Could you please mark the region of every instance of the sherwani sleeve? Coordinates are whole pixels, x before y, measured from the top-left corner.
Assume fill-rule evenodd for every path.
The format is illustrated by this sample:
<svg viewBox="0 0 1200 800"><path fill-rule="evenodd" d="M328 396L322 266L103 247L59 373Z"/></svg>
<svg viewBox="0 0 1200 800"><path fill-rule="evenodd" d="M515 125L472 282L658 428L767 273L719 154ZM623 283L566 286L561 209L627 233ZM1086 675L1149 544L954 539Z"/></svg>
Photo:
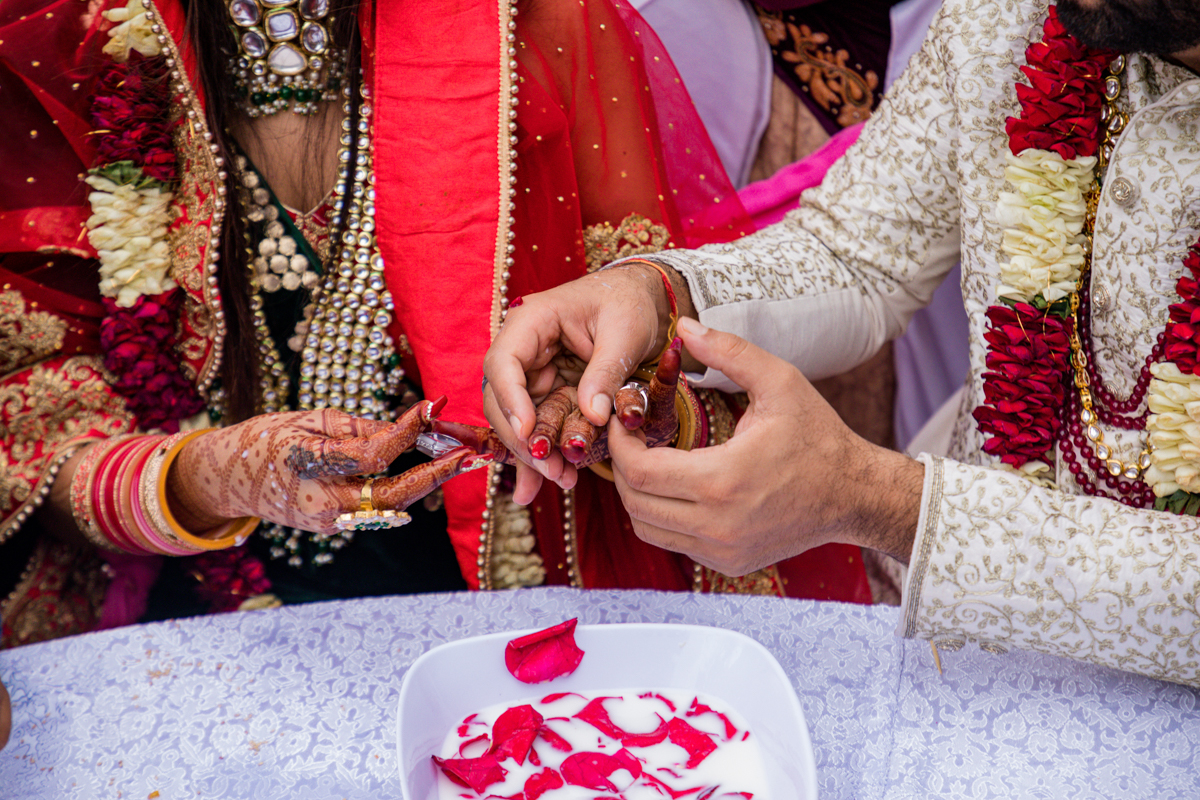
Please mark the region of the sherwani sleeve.
<svg viewBox="0 0 1200 800"><path fill-rule="evenodd" d="M988 650L1001 651L1010 646L1086 661L1167 680L1200 686L1200 538L1195 517L1132 508L1112 500L1065 493L1035 484L1015 474L922 455L926 468L923 504L905 592L898 634L956 645L969 639Z"/></svg>
<svg viewBox="0 0 1200 800"><path fill-rule="evenodd" d="M738 334L788 360L813 379L840 372L872 355L883 342L901 333L911 313L925 302L958 257L960 225L995 229L966 215L988 214L994 200L970 194L991 181L975 173L979 158L969 164L965 147L997 147L1003 112L965 124L956 109L977 100L979 76L1007 83L1007 76L963 65L983 55L950 42L974 17L953 18L958 2L945 5L928 40L847 155L831 169L822 185L802 195L802 207L778 224L733 243L654 256L684 274L702 323ZM922 504L898 633L951 646L970 640L994 652L1014 646L1180 682L1200 685L1200 527L1197 518L1129 507L1112 500L1071 494L1005 470L922 456L926 469ZM727 378L709 371L700 384L728 388ZM975 235L974 248L998 240Z"/></svg>
<svg viewBox="0 0 1200 800"><path fill-rule="evenodd" d="M689 251L665 251L653 257L684 274L702 323L740 335L798 366L811 380L841 373L873 356L883 344L903 332L912 314L924 305L958 258L958 198L954 147L956 116L951 100L944 42L934 35L916 56L844 158L833 165L821 185L803 194L801 207L779 222L743 239ZM696 385L727 390L737 388L724 376L710 369Z"/></svg>

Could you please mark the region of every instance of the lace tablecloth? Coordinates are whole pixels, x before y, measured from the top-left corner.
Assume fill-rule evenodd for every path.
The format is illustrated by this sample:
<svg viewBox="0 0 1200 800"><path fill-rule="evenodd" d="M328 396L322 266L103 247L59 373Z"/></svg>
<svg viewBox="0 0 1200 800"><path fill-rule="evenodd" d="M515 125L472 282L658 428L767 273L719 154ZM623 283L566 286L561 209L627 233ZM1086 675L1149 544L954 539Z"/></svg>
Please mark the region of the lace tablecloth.
<svg viewBox="0 0 1200 800"><path fill-rule="evenodd" d="M125 800L208 798L297 799L400 798L395 739L397 698L404 671L420 654L443 642L493 631L545 626L576 615L585 623L675 622L733 628L759 640L778 658L792 679L811 727L822 799L922 798L937 795L983 798L1159 798L1200 796L1200 717L1195 690L1051 658L1019 653L996 655L969 649L942 655L944 674L938 675L928 644L894 639L897 610L778 599L545 589L500 593L413 596L327 603L131 627L0 652L0 673L14 699L14 731L8 747L0 753L0 798L121 798Z"/></svg>

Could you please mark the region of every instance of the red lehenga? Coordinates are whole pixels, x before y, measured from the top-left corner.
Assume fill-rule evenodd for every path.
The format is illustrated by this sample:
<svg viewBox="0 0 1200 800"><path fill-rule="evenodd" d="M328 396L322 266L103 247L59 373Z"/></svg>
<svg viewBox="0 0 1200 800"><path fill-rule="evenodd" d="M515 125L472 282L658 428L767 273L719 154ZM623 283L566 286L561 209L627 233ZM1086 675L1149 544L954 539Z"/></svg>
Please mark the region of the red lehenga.
<svg viewBox="0 0 1200 800"><path fill-rule="evenodd" d="M623 0L520 3L512 32L508 2L367 2L360 6L365 81L375 99L374 132L379 240L395 305L393 338L406 338L405 367L427 396L449 395L448 419L485 425L480 400L481 360L509 300L562 283L623 254L730 240L751 228L673 68L650 30ZM102 316L96 262L83 228L90 211L81 175L95 163L88 110L110 24L100 14L117 0L6 0L0 7L0 106L7 135L0 159L0 539L7 554L23 535L31 562L2 608L5 643L16 644L94 627L104 584L96 555L71 550L30 525L59 464L84 443L134 429L134 419L108 383L98 331ZM529 508L547 585L733 591L870 602L858 551L837 545L823 548L737 581L695 568L685 557L647 546L635 537L612 484L588 473L570 494L548 485ZM180 7L174 0L150 0L185 88L170 107L179 172L170 237L171 273L183 292L176 347L185 373L205 396L217 375L223 322L215 281L214 238L221 234L224 170L210 149L202 97ZM497 537L502 535L495 468L462 476L444 486L450 538L469 586L493 588ZM735 407L712 395L710 428L717 439L731 433Z"/></svg>

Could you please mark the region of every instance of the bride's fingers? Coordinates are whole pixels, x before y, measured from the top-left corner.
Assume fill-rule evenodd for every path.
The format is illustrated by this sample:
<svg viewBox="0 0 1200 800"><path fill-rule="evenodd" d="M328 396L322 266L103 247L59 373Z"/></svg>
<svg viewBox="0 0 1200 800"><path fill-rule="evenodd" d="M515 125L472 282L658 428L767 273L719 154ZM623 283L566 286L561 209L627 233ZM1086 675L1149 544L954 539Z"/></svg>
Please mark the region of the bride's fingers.
<svg viewBox="0 0 1200 800"><path fill-rule="evenodd" d="M490 455L496 463L515 464L520 460L505 445L497 433L491 429L454 422L435 419L432 424L433 432L451 437L479 454Z"/></svg>
<svg viewBox="0 0 1200 800"><path fill-rule="evenodd" d="M644 385L634 382L630 382L617 391L615 397L615 413L626 428L631 430L640 428L645 421L649 405L649 393Z"/></svg>
<svg viewBox="0 0 1200 800"><path fill-rule="evenodd" d="M372 499L374 507L379 510L402 510L427 495L452 478L471 471L485 467L493 461L493 456L486 454L479 454L464 446L451 451L433 461L414 467L397 476L375 480L372 486ZM353 510L359 510L356 502ZM361 482L358 488L361 494Z"/></svg>
<svg viewBox="0 0 1200 800"><path fill-rule="evenodd" d="M534 459L543 460L549 457L553 448L559 441L564 422L571 411L575 407L576 391L575 387L565 386L554 390L536 410L536 420L533 431L529 439L529 450Z"/></svg>
<svg viewBox="0 0 1200 800"><path fill-rule="evenodd" d="M678 424L675 407L676 390L681 370L681 356L682 342L676 337L663 355L648 389L649 402L644 429L649 440L653 443L658 443L672 436Z"/></svg>
<svg viewBox="0 0 1200 800"><path fill-rule="evenodd" d="M344 438L331 438L327 436L307 436L291 445L285 459L286 466L302 479L310 479L367 474L384 471L398 456L411 447L420 433L429 427L430 422L446 403L446 397L431 401L424 401L413 406L397 421L366 437ZM371 430L376 426L358 425L358 429Z"/></svg>
<svg viewBox="0 0 1200 800"><path fill-rule="evenodd" d="M564 457L573 464L579 465L588 454L589 450L598 437L598 430L584 417L579 409L575 406L569 413L564 422L559 440L559 447Z"/></svg>

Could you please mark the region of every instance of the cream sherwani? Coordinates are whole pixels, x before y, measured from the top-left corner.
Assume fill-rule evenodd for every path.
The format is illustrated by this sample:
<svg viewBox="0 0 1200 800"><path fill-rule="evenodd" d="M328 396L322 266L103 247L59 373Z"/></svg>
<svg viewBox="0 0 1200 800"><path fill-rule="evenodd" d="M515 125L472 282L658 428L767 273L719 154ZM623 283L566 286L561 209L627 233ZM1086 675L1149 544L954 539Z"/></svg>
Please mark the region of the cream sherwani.
<svg viewBox="0 0 1200 800"><path fill-rule="evenodd" d="M853 148L785 221L736 242L656 256L685 274L702 323L746 337L794 363L812 379L843 372L901 333L914 310L926 303L943 276L960 257L973 363L948 458L922 456L926 469L920 521L904 595L900 633L952 648L968 640L996 652L1012 645L1200 686L1200 521L1084 496L1060 461L1055 464L1058 489L1035 485L984 454L970 411L983 400L985 309L996 301L1002 231L996 219L997 195L1004 187L1005 119L1019 111L1014 90L1030 39L1040 39L1047 6L1043 1L947 0L921 52L915 56ZM1095 367L1118 397L1128 396L1173 302L1183 255L1200 234L1200 78L1158 58L1131 54L1120 104L1132 117L1117 146L1098 207L1093 273ZM1136 456L1143 434L1106 430L1106 437L1127 460ZM725 376L709 373L700 385L732 388Z"/></svg>

